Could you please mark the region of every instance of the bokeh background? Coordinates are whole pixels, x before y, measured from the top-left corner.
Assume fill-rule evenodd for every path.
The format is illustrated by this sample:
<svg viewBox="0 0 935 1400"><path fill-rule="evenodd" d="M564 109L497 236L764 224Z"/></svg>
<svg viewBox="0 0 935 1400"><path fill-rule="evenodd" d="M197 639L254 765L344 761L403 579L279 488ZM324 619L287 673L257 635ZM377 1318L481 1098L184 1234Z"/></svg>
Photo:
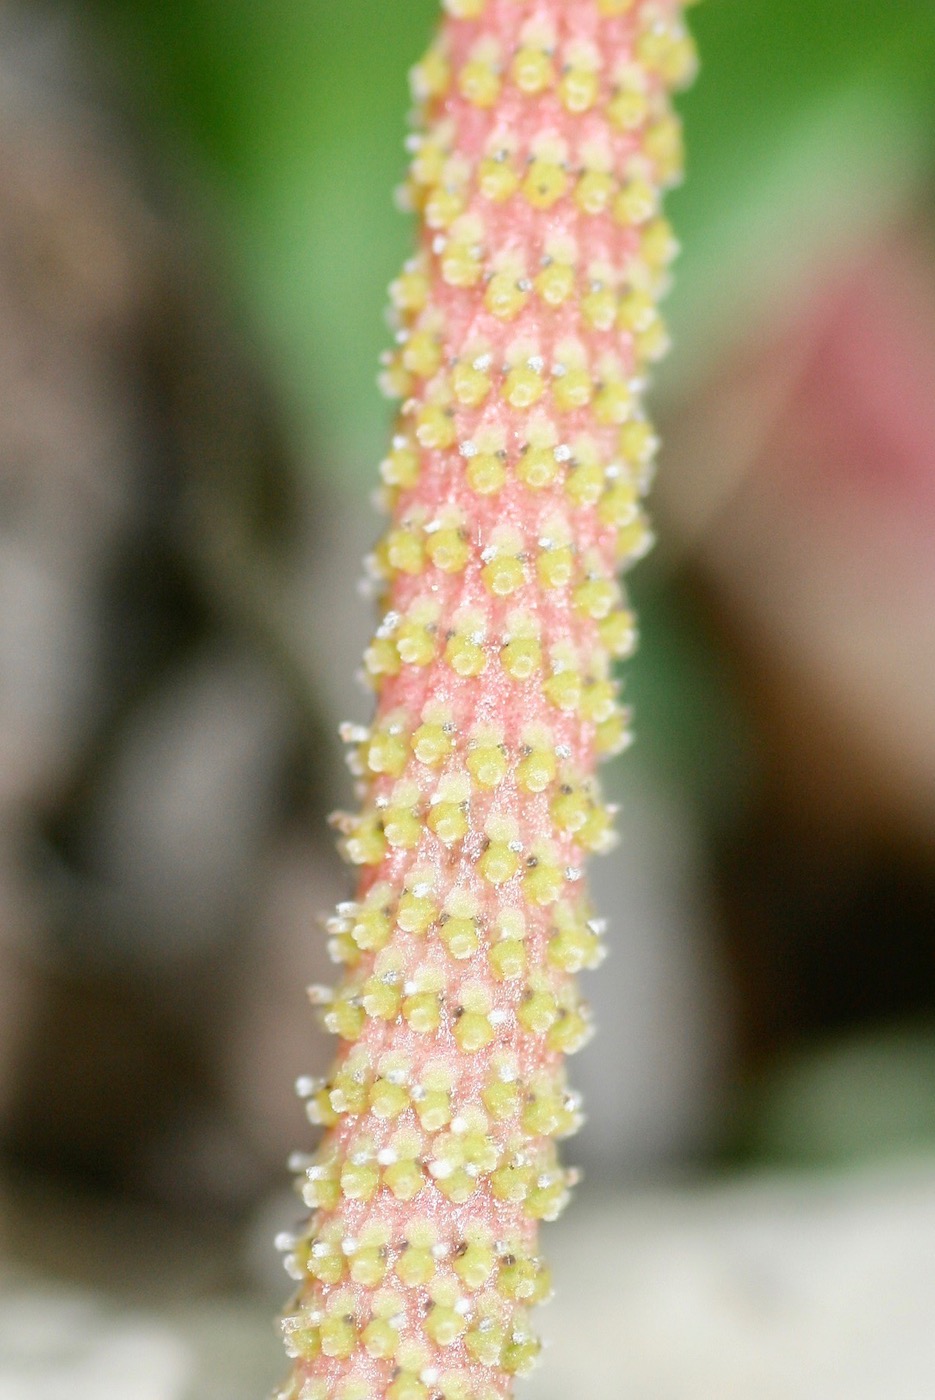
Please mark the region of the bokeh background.
<svg viewBox="0 0 935 1400"><path fill-rule="evenodd" d="M380 523L368 503L390 422L375 386L386 290L412 238L391 197L404 169L406 73L427 41L437 0L3 0L0 30L0 1398L159 1400L246 1400L274 1384L280 1349L269 1320L286 1287L269 1241L296 1213L283 1163L312 1137L291 1090L297 1074L325 1070L330 1051L309 1014L303 987L329 975L317 917L349 888L323 818L351 794L335 730L369 705L354 677L372 618L356 582ZM529 1395L743 1400L924 1400L935 1393L929 1320L935 1294L935 612L935 6L919 0L709 0L691 12L703 73L684 101L690 177L668 206L684 250L667 310L675 347L653 393L664 446L654 501L659 547L631 580L643 641L626 674L639 742L605 777L621 808L622 847L594 868L596 894L613 927L613 957L590 987L602 1033L573 1067L592 1117L566 1154L587 1169L578 1200L554 1235L561 1296L546 1324L554 1351Z"/></svg>

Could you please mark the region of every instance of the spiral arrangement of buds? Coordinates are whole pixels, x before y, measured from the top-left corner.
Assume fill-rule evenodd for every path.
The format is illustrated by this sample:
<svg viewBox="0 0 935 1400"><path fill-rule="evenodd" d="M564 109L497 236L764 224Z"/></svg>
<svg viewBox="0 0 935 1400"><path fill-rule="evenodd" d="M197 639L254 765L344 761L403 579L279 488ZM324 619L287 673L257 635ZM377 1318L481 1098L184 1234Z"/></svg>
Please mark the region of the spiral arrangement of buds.
<svg viewBox="0 0 935 1400"><path fill-rule="evenodd" d="M594 769L629 738L612 668L634 648L635 625L617 578L651 543L642 505L657 441L641 405L648 367L667 347L657 306L676 247L659 198L681 173L680 129L669 99L696 67L679 0L447 0L438 38L412 75L419 114L406 197L420 219L420 250L390 289L398 333L383 370L384 389L402 401L391 449L381 469L391 526L369 563L385 611L363 665L378 699L371 729L346 728L361 812L336 817L347 859L361 870L356 895L328 922L332 956L346 969L336 990L311 989L341 1049L327 1082L302 1082L310 1118L326 1129L317 1153L297 1163L309 1224L282 1242L298 1291L282 1326L293 1369L277 1400L503 1400L538 1356L528 1310L549 1295L549 1273L537 1250L538 1224L559 1214L573 1182L555 1147L581 1120L562 1062L591 1032L575 974L600 962L602 928L584 892L584 858L612 845L612 812L602 801Z"/></svg>

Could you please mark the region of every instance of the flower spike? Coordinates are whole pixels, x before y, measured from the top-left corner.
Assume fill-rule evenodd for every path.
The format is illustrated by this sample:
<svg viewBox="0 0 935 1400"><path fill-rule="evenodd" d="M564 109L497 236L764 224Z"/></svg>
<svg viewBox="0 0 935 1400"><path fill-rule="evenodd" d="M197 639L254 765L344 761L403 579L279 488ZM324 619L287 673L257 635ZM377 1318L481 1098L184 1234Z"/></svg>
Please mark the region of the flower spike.
<svg viewBox="0 0 935 1400"><path fill-rule="evenodd" d="M362 810L335 818L346 858L360 870L356 895L328 923L331 952L346 970L335 992L315 988L311 997L342 1046L327 1082L301 1081L310 1119L326 1129L317 1154L297 1164L310 1223L284 1245L297 1292L282 1329L294 1369L278 1400L504 1400L539 1352L528 1311L549 1295L549 1273L537 1249L538 1222L558 1216L573 1182L554 1146L579 1126L580 1106L562 1064L591 1034L574 976L602 959L602 925L588 903L582 876L587 854L611 847L613 812L602 802L595 765L629 740L612 663L632 653L636 628L617 575L646 551L651 537L642 507L657 441L641 407L648 369L667 347L658 307L676 245L659 200L681 172L680 129L669 96L693 75L695 60L679 0L448 0L437 39L411 77L420 115L405 198L420 220L420 249L390 289L397 334L380 378L402 406L381 475L391 526L369 562L384 612L363 666L378 699L371 729L346 728Z"/></svg>

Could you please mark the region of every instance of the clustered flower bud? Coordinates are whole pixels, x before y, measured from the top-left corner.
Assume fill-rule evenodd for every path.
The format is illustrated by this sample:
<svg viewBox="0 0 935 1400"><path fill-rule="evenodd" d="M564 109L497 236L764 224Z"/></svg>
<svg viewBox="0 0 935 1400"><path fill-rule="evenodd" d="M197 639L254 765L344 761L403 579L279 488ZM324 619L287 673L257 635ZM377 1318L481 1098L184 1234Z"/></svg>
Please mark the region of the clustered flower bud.
<svg viewBox="0 0 935 1400"><path fill-rule="evenodd" d="M282 1328L294 1370L277 1400L503 1400L538 1356L528 1310L550 1294L549 1272L538 1251L538 1224L560 1214L573 1179L555 1149L580 1123L579 1099L565 1081L564 1058L586 1042L592 1026L575 975L601 962L603 929L586 898L585 857L612 846L612 810L602 801L595 765L629 741L613 663L632 654L636 628L617 574L646 552L651 536L642 507L657 441L641 405L649 367L667 347L658 307L676 245L659 200L681 173L680 130L669 95L691 77L696 61L679 0L448 0L438 38L412 75L419 116L405 198L420 220L420 250L390 288L397 340L382 369L384 391L402 400L390 451L380 468L391 525L368 564L383 616L363 663L377 698L372 728L345 727L362 807L335 819L347 859L360 870L356 895L328 921L331 955L345 970L336 990L311 989L325 1025L342 1043L327 1081L300 1083L310 1119L325 1129L318 1152L296 1163L310 1222L282 1243L298 1291Z"/></svg>

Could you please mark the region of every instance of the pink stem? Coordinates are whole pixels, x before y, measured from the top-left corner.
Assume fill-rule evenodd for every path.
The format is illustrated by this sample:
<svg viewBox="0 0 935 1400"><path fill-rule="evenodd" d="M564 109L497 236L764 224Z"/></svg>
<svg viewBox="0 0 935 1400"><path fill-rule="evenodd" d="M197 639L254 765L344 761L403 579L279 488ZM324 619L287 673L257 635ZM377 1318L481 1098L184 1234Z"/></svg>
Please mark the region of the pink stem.
<svg viewBox="0 0 935 1400"><path fill-rule="evenodd" d="M695 59L677 0L449 0L438 38L412 79L422 113L407 193L421 220L420 251L391 289L399 330L383 383L403 400L391 452L381 467L392 525L371 561L387 610L364 662L379 699L370 731L348 732L363 810L337 819L348 860L362 868L356 896L330 923L332 953L347 971L335 993L312 989L328 1027L344 1041L327 1083L307 1086L311 1118L327 1127L319 1152L304 1165L303 1196L313 1213L305 1233L288 1243L288 1267L300 1286L283 1331L295 1368L280 1400L500 1400L539 1350L526 1310L549 1294L548 1273L536 1250L538 1224L559 1214L572 1182L553 1145L579 1124L578 1098L567 1089L562 1062L590 1033L574 974L601 959L600 929L583 890L585 856L612 844L611 819L594 778L597 760L625 746L628 722L616 699L613 659L631 654L635 632L615 574L645 552L651 538L641 508L656 441L640 405L647 366L666 346L656 305L676 246L658 203L680 170L680 137L668 93L692 74Z"/></svg>

